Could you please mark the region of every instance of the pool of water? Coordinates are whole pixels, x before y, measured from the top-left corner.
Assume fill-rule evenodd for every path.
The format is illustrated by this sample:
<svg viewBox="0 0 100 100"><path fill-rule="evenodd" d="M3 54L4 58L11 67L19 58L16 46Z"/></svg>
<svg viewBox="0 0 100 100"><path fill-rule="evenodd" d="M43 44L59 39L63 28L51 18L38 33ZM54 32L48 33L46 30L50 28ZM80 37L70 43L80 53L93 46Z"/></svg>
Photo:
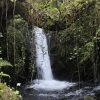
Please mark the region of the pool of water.
<svg viewBox="0 0 100 100"><path fill-rule="evenodd" d="M90 86L90 84L88 85L80 85L80 89L78 84L69 88L67 88L60 90L52 90L54 91L44 89L40 88L42 89L33 89L35 88L31 87L30 88L31 84L27 84L29 85L26 85L22 87L22 91L20 92L22 92L23 100L84 100L83 98L88 96L91 97L95 98L95 100L100 100L100 86Z"/></svg>

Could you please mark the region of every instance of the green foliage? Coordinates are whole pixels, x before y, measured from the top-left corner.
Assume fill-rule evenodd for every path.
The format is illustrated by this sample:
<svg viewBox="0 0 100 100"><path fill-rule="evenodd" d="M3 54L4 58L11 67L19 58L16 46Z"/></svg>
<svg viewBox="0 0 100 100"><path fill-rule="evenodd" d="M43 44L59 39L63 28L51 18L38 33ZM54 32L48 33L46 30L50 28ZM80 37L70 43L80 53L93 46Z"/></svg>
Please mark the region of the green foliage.
<svg viewBox="0 0 100 100"><path fill-rule="evenodd" d="M20 59L22 58L17 58L16 64L15 65L16 75L17 75L22 72L22 71L24 68L25 63L24 60Z"/></svg>
<svg viewBox="0 0 100 100"><path fill-rule="evenodd" d="M50 1L46 0L48 1L38 0L38 1L36 0L32 1L26 0L30 3L32 3L33 10L34 9L36 10L34 11L40 12L38 13L42 16L43 14L43 20L46 19L45 22L46 23L42 22L43 23L45 24L41 24L46 26L43 27L47 26L45 25L51 26L55 24L53 23L61 22L66 23L67 26L70 26L68 25L73 23L74 20L75 22L76 18L77 20L80 15L81 17L83 13L84 14L95 7L96 1L94 0L70 0L64 1L66 0L62 1L64 0L59 1L61 0L48 0Z"/></svg>
<svg viewBox="0 0 100 100"><path fill-rule="evenodd" d="M10 23L7 29L8 41L8 54L9 60L14 66L15 73L14 74L16 78L15 80L19 79L19 77L26 80L26 76L25 78L26 73L24 72L26 72L26 68L25 67L28 66L27 69L31 70L30 71L30 75L32 71L30 67L31 63L30 60L29 56L31 56L30 54L32 50L31 49L33 42L33 40L31 44L31 40L34 39L31 37L35 34L31 34L34 33L29 30L29 26L27 22L19 15L15 15L14 18L14 20L12 20L11 18ZM28 61L25 60L28 59ZM27 63L27 65L24 64ZM32 65L33 69L34 69L34 68ZM29 55L26 54L28 53ZM33 65L33 61L32 64ZM28 65L29 63L30 65Z"/></svg>
<svg viewBox="0 0 100 100"><path fill-rule="evenodd" d="M11 77L10 76L7 72L11 69L13 68L12 64L9 62L5 60L1 59L0 60L0 81L5 82L3 81L7 82L8 81L4 79L6 78L10 80ZM6 69L7 69L7 71L3 71Z"/></svg>
<svg viewBox="0 0 100 100"><path fill-rule="evenodd" d="M0 77L6 77L10 78L11 77L7 74L2 73L4 72L0 72Z"/></svg>
<svg viewBox="0 0 100 100"><path fill-rule="evenodd" d="M91 59L93 54L94 48L94 43L93 42L89 42L85 44L84 47L81 48L80 53L81 51L80 56L80 64L82 64Z"/></svg>
<svg viewBox="0 0 100 100"><path fill-rule="evenodd" d="M16 68L17 73L18 73L17 69L23 67L25 63L24 61L25 59L25 45L26 39L25 41L27 29L26 26L27 28L27 22L26 24L25 20L22 20L24 19L20 17L22 16L16 15L13 23L13 20L10 21L10 24L7 30L8 34L8 49L9 55L8 53L10 60L8 60L12 63L13 63L13 59L15 59L15 66ZM15 35L15 50L16 48L15 53L15 58L14 57L13 52L14 54L14 42L13 44L14 40L14 33ZM15 22L15 27L14 25Z"/></svg>
<svg viewBox="0 0 100 100"><path fill-rule="evenodd" d="M21 96L20 96L18 91L12 89L5 84L1 83L0 84L0 100L9 100L7 99L12 100L22 100Z"/></svg>
<svg viewBox="0 0 100 100"><path fill-rule="evenodd" d="M2 72L0 72L0 82L6 82L5 78L9 78L9 82L11 77L9 76L11 75L6 74Z"/></svg>
<svg viewBox="0 0 100 100"><path fill-rule="evenodd" d="M86 78L91 76L92 78L93 72L92 68L96 62L96 67L99 67L96 69L99 69L100 62L99 64L100 57L100 53L99 55L100 49L99 51L100 45L99 47L100 41L100 11L98 10L100 6L98 6L99 1L93 0L71 0L67 2L69 3L62 3L64 2L59 3L58 9L57 7L56 7L61 14L60 13L60 18L64 18L66 19L66 29L63 30L58 32L59 31L55 32L52 33L51 46L51 53L54 54L55 59L59 61L60 62L64 63L66 70L73 71L70 73L76 73L79 69L80 73L80 77L82 78L84 77ZM90 71L92 73L91 75L87 73ZM100 75L100 71L99 70L97 74ZM62 19L58 19L60 20ZM86 75L88 76L85 76Z"/></svg>
<svg viewBox="0 0 100 100"><path fill-rule="evenodd" d="M100 36L100 25L97 30L97 35Z"/></svg>
<svg viewBox="0 0 100 100"><path fill-rule="evenodd" d="M5 66L9 66L12 67L12 64L5 60L1 59L0 60L0 68Z"/></svg>

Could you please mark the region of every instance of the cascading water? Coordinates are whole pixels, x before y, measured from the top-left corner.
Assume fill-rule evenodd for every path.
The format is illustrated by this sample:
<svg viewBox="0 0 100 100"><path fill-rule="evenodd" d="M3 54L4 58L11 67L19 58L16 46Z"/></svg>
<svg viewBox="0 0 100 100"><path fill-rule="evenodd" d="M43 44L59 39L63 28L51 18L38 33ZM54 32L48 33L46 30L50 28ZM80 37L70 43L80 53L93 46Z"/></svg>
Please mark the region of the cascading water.
<svg viewBox="0 0 100 100"><path fill-rule="evenodd" d="M36 65L38 70L39 78L41 77L43 80L52 80L53 78L52 72L51 69L50 60L48 52L48 49L46 37L42 29L36 27L34 30L35 32L35 37L36 51Z"/></svg>
<svg viewBox="0 0 100 100"><path fill-rule="evenodd" d="M55 80L54 80L51 68L49 55L48 52L48 48L46 36L43 30L43 29L36 27L34 29L35 34L35 38L36 52L36 63L38 74L38 79L34 81L34 83L29 87L32 88L36 89L39 90L37 89L52 90L61 90L65 88L68 88L74 85L74 83L64 82L63 80L63 82Z"/></svg>

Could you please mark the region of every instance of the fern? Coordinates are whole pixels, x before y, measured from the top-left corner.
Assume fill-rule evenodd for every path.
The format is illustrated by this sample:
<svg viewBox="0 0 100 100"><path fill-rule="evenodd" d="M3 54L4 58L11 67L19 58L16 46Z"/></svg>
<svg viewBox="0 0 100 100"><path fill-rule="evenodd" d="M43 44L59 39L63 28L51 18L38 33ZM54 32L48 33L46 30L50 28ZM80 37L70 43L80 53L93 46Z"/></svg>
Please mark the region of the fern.
<svg viewBox="0 0 100 100"><path fill-rule="evenodd" d="M1 59L0 60L0 67L7 66L11 66L12 68L12 64L5 60Z"/></svg>
<svg viewBox="0 0 100 100"><path fill-rule="evenodd" d="M0 72L0 77L6 77L10 78L10 75L6 74L2 72Z"/></svg>

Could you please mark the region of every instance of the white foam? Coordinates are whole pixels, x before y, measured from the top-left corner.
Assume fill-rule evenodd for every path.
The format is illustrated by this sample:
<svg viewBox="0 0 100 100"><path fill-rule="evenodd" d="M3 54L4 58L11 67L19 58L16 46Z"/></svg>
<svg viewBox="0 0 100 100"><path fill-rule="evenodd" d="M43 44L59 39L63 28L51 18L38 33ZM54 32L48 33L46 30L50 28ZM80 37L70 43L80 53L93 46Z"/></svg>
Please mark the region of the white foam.
<svg viewBox="0 0 100 100"><path fill-rule="evenodd" d="M71 87L75 85L75 83L66 82L64 81L50 80L44 80L46 81L42 80L35 80L35 84L33 84L30 86L29 87L29 88L33 88L37 90L41 89L46 90L52 91L57 90L63 90L65 88L69 89Z"/></svg>

